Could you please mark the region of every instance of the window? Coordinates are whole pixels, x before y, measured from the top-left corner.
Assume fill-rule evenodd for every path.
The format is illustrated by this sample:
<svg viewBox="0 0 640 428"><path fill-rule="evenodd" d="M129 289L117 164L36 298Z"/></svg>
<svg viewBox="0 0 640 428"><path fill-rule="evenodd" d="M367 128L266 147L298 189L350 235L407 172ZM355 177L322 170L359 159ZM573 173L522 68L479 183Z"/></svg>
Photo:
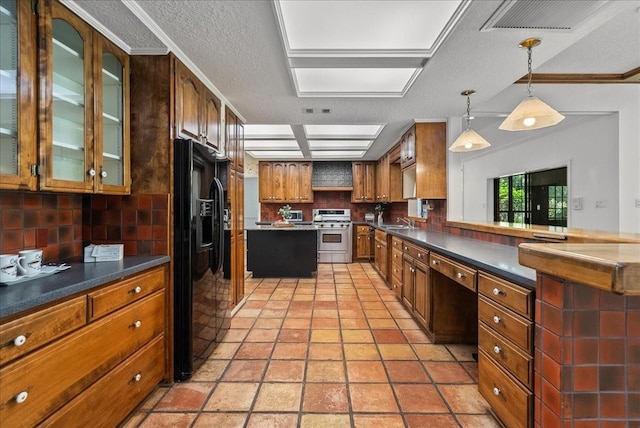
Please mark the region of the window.
<svg viewBox="0 0 640 428"><path fill-rule="evenodd" d="M567 168L563 167L549 170L523 173L501 177L494 179L494 221L522 224L551 225L567 227L568 192L567 187Z"/></svg>

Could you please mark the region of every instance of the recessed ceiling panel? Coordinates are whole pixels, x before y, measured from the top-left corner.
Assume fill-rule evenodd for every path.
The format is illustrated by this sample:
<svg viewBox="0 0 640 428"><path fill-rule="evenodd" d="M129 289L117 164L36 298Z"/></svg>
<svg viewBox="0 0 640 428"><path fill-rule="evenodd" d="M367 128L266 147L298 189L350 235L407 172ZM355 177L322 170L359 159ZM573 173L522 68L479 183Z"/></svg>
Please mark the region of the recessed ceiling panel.
<svg viewBox="0 0 640 428"><path fill-rule="evenodd" d="M362 158L366 152L364 151L337 150L331 151L327 151L324 150L320 151L312 151L311 154L314 159L325 159L329 158L334 159L343 159Z"/></svg>
<svg viewBox="0 0 640 428"><path fill-rule="evenodd" d="M299 151L291 151L275 150L271 151L251 150L247 150L246 153L253 157L257 159L303 159L303 154Z"/></svg>
<svg viewBox="0 0 640 428"><path fill-rule="evenodd" d="M373 94L402 96L406 91L416 76L420 69L408 68L300 68L292 70L298 91L300 95L311 94L323 94L328 96L332 94L343 96L350 94L357 95Z"/></svg>
<svg viewBox="0 0 640 428"><path fill-rule="evenodd" d="M244 134L245 138L294 138L294 134L290 125L284 124L244 124Z"/></svg>
<svg viewBox="0 0 640 428"><path fill-rule="evenodd" d="M384 125L304 125L304 131L308 139L319 138L374 138L378 136Z"/></svg>
<svg viewBox="0 0 640 428"><path fill-rule="evenodd" d="M356 50L379 51L427 51L433 46L462 2L453 0L405 1L352 1L348 0L338 1L294 1L282 0L275 3L280 10L288 50Z"/></svg>
<svg viewBox="0 0 640 428"><path fill-rule="evenodd" d="M310 150L320 150L343 149L361 149L365 150L369 148L373 141L374 140L344 140L309 140L308 142Z"/></svg>
<svg viewBox="0 0 640 428"><path fill-rule="evenodd" d="M299 146L296 140L261 140L245 139L244 146L245 150L299 150Z"/></svg>

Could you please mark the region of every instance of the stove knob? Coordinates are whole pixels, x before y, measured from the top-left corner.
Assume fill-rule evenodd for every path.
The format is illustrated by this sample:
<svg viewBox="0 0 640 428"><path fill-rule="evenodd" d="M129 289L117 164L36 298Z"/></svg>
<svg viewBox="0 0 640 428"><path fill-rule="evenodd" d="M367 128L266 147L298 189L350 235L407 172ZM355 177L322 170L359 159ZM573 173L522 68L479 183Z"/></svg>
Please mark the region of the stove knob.
<svg viewBox="0 0 640 428"><path fill-rule="evenodd" d="M334 227L335 225L333 223L329 226Z"/></svg>

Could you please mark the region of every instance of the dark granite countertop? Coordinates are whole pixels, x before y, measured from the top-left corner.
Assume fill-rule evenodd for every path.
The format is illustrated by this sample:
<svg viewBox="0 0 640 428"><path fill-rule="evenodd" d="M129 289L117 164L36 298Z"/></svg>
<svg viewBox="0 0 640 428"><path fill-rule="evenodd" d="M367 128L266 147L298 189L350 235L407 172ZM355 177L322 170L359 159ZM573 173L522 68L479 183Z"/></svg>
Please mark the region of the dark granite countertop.
<svg viewBox="0 0 640 428"><path fill-rule="evenodd" d="M494 243L458 236L446 233L434 232L421 229L386 229L372 223L366 223L389 234L397 236L451 258L473 266L534 290L536 283L536 270L520 265L518 261L518 247Z"/></svg>
<svg viewBox="0 0 640 428"><path fill-rule="evenodd" d="M245 230L250 231L294 231L292 232L301 231L315 231L319 228L317 226L312 224L304 225L300 225L296 224L292 227L279 227L273 226L269 225L252 225L254 226L249 225L245 227Z"/></svg>
<svg viewBox="0 0 640 428"><path fill-rule="evenodd" d="M0 287L0 319L46 304L84 292L90 289L138 272L169 262L169 256L129 256L120 261L114 262L84 263L80 262L68 263L71 268L61 272L28 281Z"/></svg>

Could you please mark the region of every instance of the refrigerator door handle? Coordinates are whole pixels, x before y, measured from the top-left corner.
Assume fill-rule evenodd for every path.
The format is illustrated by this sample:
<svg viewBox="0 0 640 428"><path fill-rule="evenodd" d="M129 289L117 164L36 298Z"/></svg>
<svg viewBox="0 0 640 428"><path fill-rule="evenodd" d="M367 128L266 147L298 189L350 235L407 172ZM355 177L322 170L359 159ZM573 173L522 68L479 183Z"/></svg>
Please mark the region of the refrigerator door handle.
<svg viewBox="0 0 640 428"><path fill-rule="evenodd" d="M212 217L212 228L216 242L215 241L216 249L212 253L216 259L210 261L210 265L212 273L215 274L219 271L223 263L224 251L223 241L224 237L224 224L223 220L224 198L224 192L222 184L219 179L214 177L212 184L211 182L210 196L213 201L214 209L215 211Z"/></svg>

